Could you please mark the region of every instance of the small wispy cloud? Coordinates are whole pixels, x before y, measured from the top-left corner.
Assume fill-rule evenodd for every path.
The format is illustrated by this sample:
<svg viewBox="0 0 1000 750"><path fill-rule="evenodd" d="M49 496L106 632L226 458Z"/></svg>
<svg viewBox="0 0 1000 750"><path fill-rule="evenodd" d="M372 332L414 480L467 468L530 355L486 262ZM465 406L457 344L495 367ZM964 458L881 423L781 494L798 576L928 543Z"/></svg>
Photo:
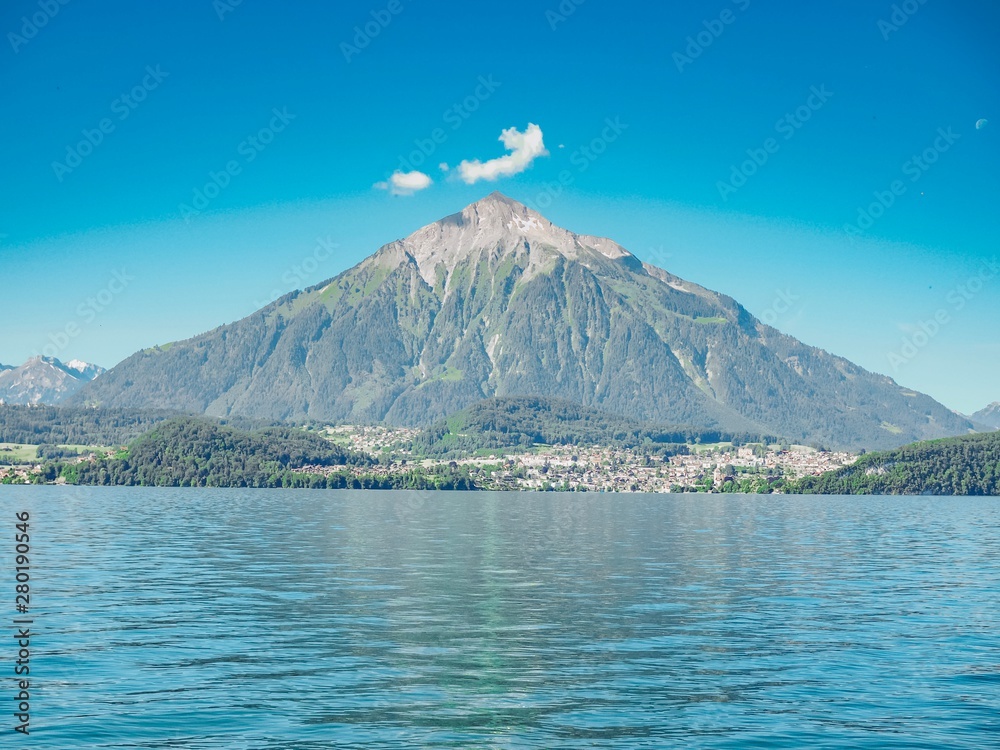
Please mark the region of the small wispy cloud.
<svg viewBox="0 0 1000 750"><path fill-rule="evenodd" d="M389 191L394 195L401 196L408 196L427 188L434 182L428 175L418 171L404 172L396 170L387 181L375 183L374 188Z"/></svg>
<svg viewBox="0 0 1000 750"><path fill-rule="evenodd" d="M481 180L494 181L500 177L518 174L528 169L536 159L549 154L544 145L542 129L537 125L530 123L523 133L513 127L502 131L499 139L510 153L504 156L484 162L478 160L462 161L458 168L462 180L471 185Z"/></svg>

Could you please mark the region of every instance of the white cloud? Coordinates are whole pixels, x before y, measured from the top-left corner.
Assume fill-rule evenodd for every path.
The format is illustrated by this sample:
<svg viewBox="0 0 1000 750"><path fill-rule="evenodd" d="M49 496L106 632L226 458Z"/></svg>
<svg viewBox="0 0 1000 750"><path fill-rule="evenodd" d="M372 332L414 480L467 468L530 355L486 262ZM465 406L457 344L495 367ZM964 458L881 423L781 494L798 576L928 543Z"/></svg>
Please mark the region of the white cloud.
<svg viewBox="0 0 1000 750"><path fill-rule="evenodd" d="M500 177L521 173L530 167L535 159L549 154L544 145L542 129L538 126L530 123L523 134L514 127L504 130L499 139L511 153L484 163L478 160L470 161L462 161L458 168L462 179L470 185L480 180L494 181Z"/></svg>
<svg viewBox="0 0 1000 750"><path fill-rule="evenodd" d="M429 176L419 171L405 172L396 170L387 181L379 182L374 185L375 189L389 190L393 195L402 196L407 196L428 188L433 182Z"/></svg>

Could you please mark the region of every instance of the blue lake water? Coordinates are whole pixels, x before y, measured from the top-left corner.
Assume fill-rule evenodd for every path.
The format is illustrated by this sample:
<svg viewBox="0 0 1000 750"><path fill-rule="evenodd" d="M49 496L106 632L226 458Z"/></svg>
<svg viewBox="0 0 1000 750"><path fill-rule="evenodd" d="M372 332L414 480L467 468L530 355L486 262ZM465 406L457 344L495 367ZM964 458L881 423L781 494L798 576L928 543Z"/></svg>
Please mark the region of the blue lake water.
<svg viewBox="0 0 1000 750"><path fill-rule="evenodd" d="M13 638L0 639L3 747L60 748L942 748L980 748L1000 745L1000 501L987 499L247 491L0 487L0 591L0 626L14 635L14 512L30 510L32 546L31 736L14 735Z"/></svg>

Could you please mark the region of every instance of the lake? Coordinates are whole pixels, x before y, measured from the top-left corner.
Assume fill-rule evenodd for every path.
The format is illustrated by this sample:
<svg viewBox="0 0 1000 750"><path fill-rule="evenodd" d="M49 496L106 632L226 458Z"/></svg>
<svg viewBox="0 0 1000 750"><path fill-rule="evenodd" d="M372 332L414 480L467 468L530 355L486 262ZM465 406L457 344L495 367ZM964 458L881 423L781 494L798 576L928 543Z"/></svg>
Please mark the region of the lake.
<svg viewBox="0 0 1000 750"><path fill-rule="evenodd" d="M1 487L0 622L14 636L14 512L31 513L30 739L13 734L15 638L0 639L4 746L40 748L793 748L982 748L1000 743L1000 503L996 499L358 492L46 487Z"/></svg>

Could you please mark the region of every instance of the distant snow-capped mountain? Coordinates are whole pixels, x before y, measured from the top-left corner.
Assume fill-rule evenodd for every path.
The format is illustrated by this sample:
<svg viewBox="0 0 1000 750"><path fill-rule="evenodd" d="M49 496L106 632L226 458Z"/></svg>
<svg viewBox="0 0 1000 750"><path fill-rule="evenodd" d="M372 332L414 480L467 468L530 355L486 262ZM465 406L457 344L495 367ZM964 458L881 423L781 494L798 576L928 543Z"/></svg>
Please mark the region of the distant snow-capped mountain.
<svg viewBox="0 0 1000 750"><path fill-rule="evenodd" d="M93 380L105 372L105 368L78 360L63 363L56 358L39 356L31 359L19 367L0 365L0 404L17 404L22 405L57 404L75 393L85 384Z"/></svg>

